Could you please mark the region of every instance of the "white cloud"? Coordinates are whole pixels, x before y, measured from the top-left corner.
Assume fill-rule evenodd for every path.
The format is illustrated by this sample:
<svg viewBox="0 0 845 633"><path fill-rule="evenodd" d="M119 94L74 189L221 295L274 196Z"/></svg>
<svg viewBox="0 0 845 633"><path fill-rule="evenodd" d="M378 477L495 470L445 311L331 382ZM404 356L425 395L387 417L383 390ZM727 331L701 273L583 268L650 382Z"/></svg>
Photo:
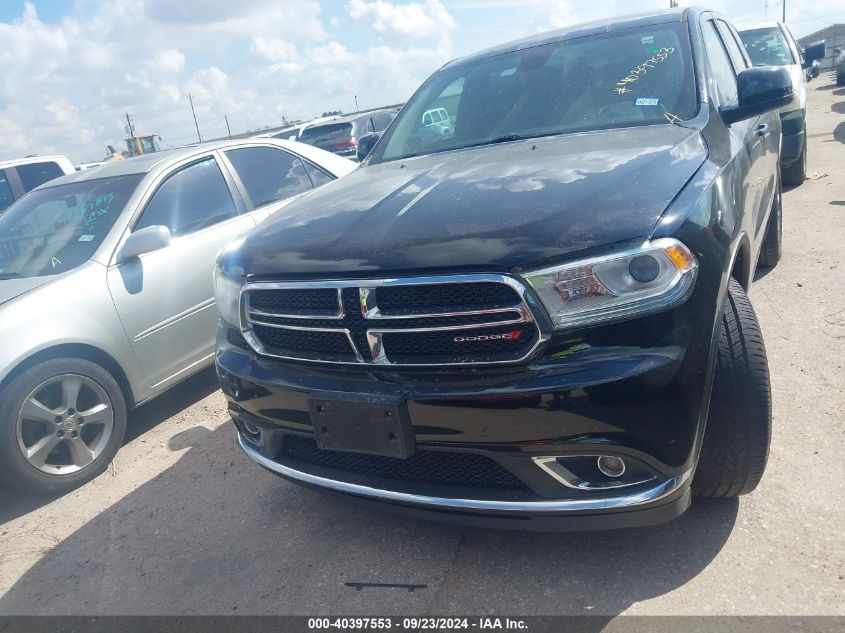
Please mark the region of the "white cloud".
<svg viewBox="0 0 845 633"><path fill-rule="evenodd" d="M40 19L34 3L26 3L19 17L0 25L0 160L32 153L62 153L77 161L101 159L107 143L121 147L126 111L132 114L138 131L160 134L166 146L197 140L187 95L192 94L203 138L225 135L225 114L235 132L281 123L282 118L307 118L328 110L354 110L356 95L362 108L404 101L428 75L450 58L541 30L656 8L653 0L332 0L74 0L66 17L47 23ZM841 0L789 0L790 19L802 35L844 16L812 22L811 17L842 13ZM758 0L710 0L710 4L730 15L762 13Z"/></svg>
<svg viewBox="0 0 845 633"><path fill-rule="evenodd" d="M348 0L347 11L354 24L369 26L375 33L389 41L434 41L445 42L457 24L440 0L429 0L400 4L385 0Z"/></svg>

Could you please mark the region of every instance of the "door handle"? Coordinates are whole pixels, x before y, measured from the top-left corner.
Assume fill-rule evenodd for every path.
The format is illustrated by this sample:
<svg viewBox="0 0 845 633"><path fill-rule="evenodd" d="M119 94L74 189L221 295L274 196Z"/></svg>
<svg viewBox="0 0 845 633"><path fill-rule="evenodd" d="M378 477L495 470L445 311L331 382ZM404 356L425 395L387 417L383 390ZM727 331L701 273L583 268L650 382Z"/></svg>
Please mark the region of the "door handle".
<svg viewBox="0 0 845 633"><path fill-rule="evenodd" d="M759 124L756 129L757 135L764 138L768 136L770 132L769 133L768 125L766 124Z"/></svg>

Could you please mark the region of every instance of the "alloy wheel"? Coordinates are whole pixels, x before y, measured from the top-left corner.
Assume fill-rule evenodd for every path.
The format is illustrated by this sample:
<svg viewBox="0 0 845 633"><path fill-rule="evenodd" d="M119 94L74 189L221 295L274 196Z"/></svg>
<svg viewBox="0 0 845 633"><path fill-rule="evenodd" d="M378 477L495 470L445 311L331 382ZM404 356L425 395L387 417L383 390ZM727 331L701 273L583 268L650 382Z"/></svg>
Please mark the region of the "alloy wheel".
<svg viewBox="0 0 845 633"><path fill-rule="evenodd" d="M41 472L53 475L67 475L81 471L92 464L104 451L113 433L114 427L114 412L111 401L106 392L98 383L88 377L76 374L61 374L45 381L36 387L26 398L18 414L16 430L19 449L28 463Z"/></svg>

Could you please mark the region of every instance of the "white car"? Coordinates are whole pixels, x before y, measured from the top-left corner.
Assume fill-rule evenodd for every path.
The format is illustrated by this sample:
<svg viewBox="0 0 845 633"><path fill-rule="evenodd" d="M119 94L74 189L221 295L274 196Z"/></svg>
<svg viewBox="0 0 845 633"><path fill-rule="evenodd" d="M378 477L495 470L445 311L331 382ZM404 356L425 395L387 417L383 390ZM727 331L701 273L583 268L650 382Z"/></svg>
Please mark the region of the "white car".
<svg viewBox="0 0 845 633"><path fill-rule="evenodd" d="M786 25L779 22L756 28L742 30L738 33L754 66L785 66L789 71L793 87L793 98L791 103L780 109L782 133L782 143L780 164L783 185L800 185L806 177L807 155L806 128L806 100L805 69L811 67L814 60L824 56L824 42L820 43L822 55L818 54L818 43L811 46L803 53Z"/></svg>
<svg viewBox="0 0 845 633"><path fill-rule="evenodd" d="M29 191L50 180L67 174L74 173L75 169L69 159L64 156L58 155L54 156L38 156L4 161L0 161L0 215L4 212L10 205Z"/></svg>
<svg viewBox="0 0 845 633"><path fill-rule="evenodd" d="M292 201L353 171L357 164L305 144L269 139L217 142L148 154L65 175L34 190L12 205L0 220L0 481L33 492L63 492L86 482L105 469L121 445L129 411L212 363L217 322L212 275L217 254L229 243Z"/></svg>

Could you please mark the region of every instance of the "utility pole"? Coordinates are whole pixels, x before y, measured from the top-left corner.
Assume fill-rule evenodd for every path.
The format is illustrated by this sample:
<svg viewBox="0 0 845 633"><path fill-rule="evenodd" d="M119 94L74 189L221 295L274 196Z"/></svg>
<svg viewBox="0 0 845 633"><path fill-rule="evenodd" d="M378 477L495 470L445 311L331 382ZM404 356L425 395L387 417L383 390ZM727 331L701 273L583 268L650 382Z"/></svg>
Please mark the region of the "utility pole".
<svg viewBox="0 0 845 633"><path fill-rule="evenodd" d="M227 114L224 114L224 118L226 123L227 130L229 139L232 140L232 136L228 120Z"/></svg>
<svg viewBox="0 0 845 633"><path fill-rule="evenodd" d="M202 140L194 108L191 95L189 92L189 100L193 116L195 123L197 133L199 142L200 142L201 144Z"/></svg>
<svg viewBox="0 0 845 633"><path fill-rule="evenodd" d="M357 100L357 95L354 95L355 104L356 108L356 112L360 111L359 110L359 108Z"/></svg>
<svg viewBox="0 0 845 633"><path fill-rule="evenodd" d="M782 15L782 22L786 24L786 0L783 0Z"/></svg>
<svg viewBox="0 0 845 633"><path fill-rule="evenodd" d="M130 116L128 112L125 114L127 122L127 132L128 136L130 136L134 137L134 125L132 124Z"/></svg>

